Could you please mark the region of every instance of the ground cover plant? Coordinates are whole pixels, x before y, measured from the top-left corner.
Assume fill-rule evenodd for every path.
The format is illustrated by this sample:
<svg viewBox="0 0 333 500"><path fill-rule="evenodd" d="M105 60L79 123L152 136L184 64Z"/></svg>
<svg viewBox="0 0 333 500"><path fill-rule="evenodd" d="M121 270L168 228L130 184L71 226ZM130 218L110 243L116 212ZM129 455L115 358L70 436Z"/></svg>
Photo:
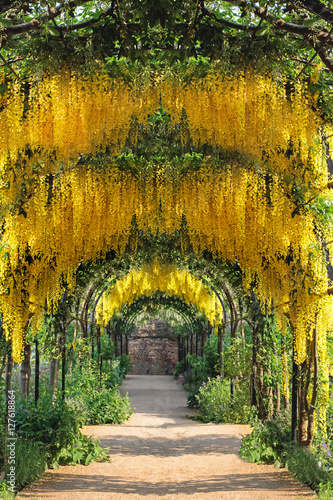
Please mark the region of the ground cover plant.
<svg viewBox="0 0 333 500"><path fill-rule="evenodd" d="M242 444L240 450L240 455L247 460L257 463L268 463L273 464L277 467L286 467L296 479L305 484L318 493L320 498L333 498L333 463L330 450L332 444L330 441L324 440L318 436L311 449L301 447L292 441L289 422L285 419L270 420L264 422L257 421L250 435L243 437Z"/></svg>

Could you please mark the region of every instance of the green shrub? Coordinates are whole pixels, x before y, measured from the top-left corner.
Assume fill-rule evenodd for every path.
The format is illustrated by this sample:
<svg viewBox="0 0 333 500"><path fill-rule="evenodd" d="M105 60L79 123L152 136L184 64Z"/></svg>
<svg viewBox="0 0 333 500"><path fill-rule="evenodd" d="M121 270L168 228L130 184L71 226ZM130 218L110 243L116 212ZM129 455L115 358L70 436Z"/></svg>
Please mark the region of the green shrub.
<svg viewBox="0 0 333 500"><path fill-rule="evenodd" d="M15 498L15 494L10 491L9 490L8 486L5 480L0 483L0 500L14 500Z"/></svg>
<svg viewBox="0 0 333 500"><path fill-rule="evenodd" d="M209 378L206 385L205 381L199 389L197 396L199 407L197 414L197 418L205 422L224 422L230 406L230 387L228 381L223 381L219 375L217 378Z"/></svg>
<svg viewBox="0 0 333 500"><path fill-rule="evenodd" d="M325 468L323 460L330 457L330 453L327 453L326 445L319 448L314 447L310 450L299 446L292 442L290 428L285 420L282 418L275 420L268 420L264 423L257 421L251 434L243 437L240 451L240 455L245 459L252 462L261 463L273 463L278 467L283 466L287 467L295 479L311 487L315 491L320 493L320 499L333 499L333 484L331 481L330 473L332 470L332 464L327 463Z"/></svg>
<svg viewBox="0 0 333 500"><path fill-rule="evenodd" d="M111 362L107 369L105 373L104 384L105 382L106 387L111 388L117 387L121 384L127 373L131 370L132 366L132 362L130 356L125 354L124 354L111 360Z"/></svg>
<svg viewBox="0 0 333 500"><path fill-rule="evenodd" d="M80 427L84 425L88 422L89 418L89 408L84 396L69 396L67 397L66 398L66 403L67 405L75 414L76 419L79 424Z"/></svg>
<svg viewBox="0 0 333 500"><path fill-rule="evenodd" d="M92 362L85 366L77 367L73 372L68 384L66 401L68 405L73 411L77 411L81 425L86 424L99 424L110 423L119 424L129 419L134 410L130 409L130 401L128 396L122 397L118 389L114 388L113 383L110 382L110 375L104 374L101 379L95 363ZM123 355L112 362L112 377L116 372L116 379L121 382L125 372L131 366L130 357Z"/></svg>
<svg viewBox="0 0 333 500"><path fill-rule="evenodd" d="M107 454L107 449L102 449L100 446L100 441L91 437L83 436L80 432L77 435L73 436L71 441L67 443L67 445L60 448L54 456L52 460L52 467L56 468L60 465L64 465L68 464L73 465L79 464L88 465L93 461L108 461L111 459Z"/></svg>
<svg viewBox="0 0 333 500"><path fill-rule="evenodd" d="M185 373L184 386L188 391L193 390L198 390L203 382L207 382L208 378L212 376L212 372L210 368L205 355L201 357L194 354L186 356L187 367L187 371Z"/></svg>
<svg viewBox="0 0 333 500"><path fill-rule="evenodd" d="M251 424L256 416L258 410L250 405L250 385L247 383L239 383L234 390L234 396L230 402L230 406L227 413L226 411L225 421L231 422L239 424Z"/></svg>
<svg viewBox="0 0 333 500"><path fill-rule="evenodd" d="M49 453L53 455L62 447L67 445L67 443L71 441L72 437L78 433L80 425L73 410L59 398L53 404L47 396L39 399L37 408L32 400L22 401L18 404L16 412L16 432L18 437L24 440L31 440L45 445Z"/></svg>
<svg viewBox="0 0 333 500"><path fill-rule="evenodd" d="M327 471L321 467L321 463L316 455L308 450L295 445L285 451L285 465L295 478L299 481L309 486L314 490L318 492L322 486L330 482L330 477Z"/></svg>
<svg viewBox="0 0 333 500"><path fill-rule="evenodd" d="M250 435L243 437L240 451L240 455L246 460L257 463L273 463L277 466L282 465L287 444L291 443L291 434L287 425L283 421L269 420L264 423L258 421Z"/></svg>
<svg viewBox="0 0 333 500"><path fill-rule="evenodd" d="M175 366L175 371L174 369L173 375L176 377L174 378L178 378L178 376L184 373L186 369L185 364L185 360L180 360L182 361L178 361Z"/></svg>
<svg viewBox="0 0 333 500"><path fill-rule="evenodd" d="M20 491L23 487L36 481L39 479L47 467L47 454L45 450L34 441L19 439L16 440L15 453L15 487L16 491ZM5 481L8 483L9 479L9 464L6 469Z"/></svg>
<svg viewBox="0 0 333 500"><path fill-rule="evenodd" d="M122 354L120 357L120 369L124 376L125 377L127 373L129 373L133 365L130 356L125 354Z"/></svg>
<svg viewBox="0 0 333 500"><path fill-rule="evenodd" d="M318 497L321 500L332 500L333 498L333 482L329 481L331 482L321 485L320 484L320 489Z"/></svg>
<svg viewBox="0 0 333 500"><path fill-rule="evenodd" d="M33 401L23 401L17 406L16 415L16 434L20 441L31 443L35 444L43 448L48 466L57 467L59 463L64 464L69 463L73 465L76 463L85 464L89 463L94 460L108 460L107 454L99 445L99 441L95 441L82 435L79 429L80 423L76 417L75 411L60 399L52 403L45 397L39 400L36 409Z"/></svg>
<svg viewBox="0 0 333 500"><path fill-rule="evenodd" d="M0 491L0 500L14 500L15 498L15 494L14 494L9 491Z"/></svg>
<svg viewBox="0 0 333 500"><path fill-rule="evenodd" d="M187 402L187 406L191 408L196 408L199 406L198 397L197 399L198 388L194 387L192 387L188 392Z"/></svg>
<svg viewBox="0 0 333 500"><path fill-rule="evenodd" d="M106 424L104 423L120 424L127 420L131 416L134 411L130 406L130 400L127 395L122 397L118 389L111 389L102 388L104 389L90 391L85 398L86 403L88 407L88 418L87 423L94 424Z"/></svg>

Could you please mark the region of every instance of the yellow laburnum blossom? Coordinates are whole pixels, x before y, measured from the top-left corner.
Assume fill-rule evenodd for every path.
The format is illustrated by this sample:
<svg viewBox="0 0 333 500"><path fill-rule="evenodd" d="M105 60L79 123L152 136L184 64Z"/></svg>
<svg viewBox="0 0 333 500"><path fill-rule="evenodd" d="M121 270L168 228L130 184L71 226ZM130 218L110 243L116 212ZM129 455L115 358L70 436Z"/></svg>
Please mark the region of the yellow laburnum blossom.
<svg viewBox="0 0 333 500"><path fill-rule="evenodd" d="M207 288L200 279L192 275L185 269L178 269L177 266L170 264L162 264L156 260L138 269L133 269L127 274L121 278L103 295L103 299L98 304L96 310L96 316L97 320L100 325L106 324L113 315L117 311L125 304L132 304L134 300L143 295L149 296L154 292L159 291L167 293L170 297L175 295L181 298L188 304L195 304L198 309L205 314L212 325L221 323L223 314L222 308L217 306L214 296Z"/></svg>
<svg viewBox="0 0 333 500"><path fill-rule="evenodd" d="M38 323L45 310L45 303L55 308L61 296L64 277L73 290L75 286L75 270L80 262L93 262L112 249L121 253L128 242L134 215L138 230L160 231L170 234L176 229L181 230L184 215L187 222L187 235L189 243L198 251L208 249L226 262L238 262L244 271L244 286L246 290L255 277L258 297L262 304L273 301L278 322L282 330L286 325L286 315L292 321L296 334L296 354L299 362L306 357L307 342L318 310L320 337L324 345L325 333L330 327L331 298L327 296L328 283L326 265L316 239L311 212L293 214L294 206L291 200L283 194L283 185L279 176L272 176L269 196L263 179L253 172L242 169L217 172L198 171L181 178L171 177L160 169L158 184L153 173L143 181L114 168L97 172L88 167L81 166L55 178L50 199L47 178L41 176L33 196L26 205L24 215L12 211L5 219L0 266L0 304L7 336L15 339L14 355L16 360L20 358L25 328L30 317ZM183 286L191 288L191 277L185 277ZM152 291L147 283L147 293ZM172 278L168 285L172 289Z"/></svg>

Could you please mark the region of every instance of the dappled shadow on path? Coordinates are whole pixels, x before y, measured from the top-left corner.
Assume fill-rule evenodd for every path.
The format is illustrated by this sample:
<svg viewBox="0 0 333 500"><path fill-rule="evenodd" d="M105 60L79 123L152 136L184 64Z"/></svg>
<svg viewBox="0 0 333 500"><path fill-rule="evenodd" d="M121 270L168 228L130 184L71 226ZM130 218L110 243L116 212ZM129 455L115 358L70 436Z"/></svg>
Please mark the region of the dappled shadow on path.
<svg viewBox="0 0 333 500"><path fill-rule="evenodd" d="M145 496L150 495L156 495L161 496L169 494L180 495L188 495L198 493L235 492L258 491L263 490L266 492L275 491L282 487L285 480L285 485L288 489L288 496L299 493L299 487L289 481L287 473L283 472L278 473L240 474L229 474L225 476L215 476L203 478L196 480L177 481L169 480L154 483L147 481L132 481L134 480L101 475L78 474L75 476L59 472L57 475L57 483L53 485L58 493L70 490L78 491L82 490L92 495L95 493L108 493L110 494L119 492L123 495L129 495L133 494ZM304 492L302 496L312 498L313 492ZM54 480L54 474L46 474L45 479ZM44 489L35 488L33 492L37 494Z"/></svg>
<svg viewBox="0 0 333 500"><path fill-rule="evenodd" d="M241 435L249 432L251 427L232 424L205 424L185 418L191 411L186 406L186 394L170 376L129 376L121 389L123 393L128 391L137 412L125 423L119 426L112 425L88 426L84 428L84 433L101 440L101 446L110 448L111 463L95 463L88 466L64 467L47 473L42 480L30 488L26 488L22 498L31 498L31 495L39 500L116 500L148 498L192 499L265 500L287 500L299 498L313 498L313 493L295 482L285 470L279 470L269 466L250 464L239 457L238 452L241 442Z"/></svg>
<svg viewBox="0 0 333 500"><path fill-rule="evenodd" d="M109 447L111 456L116 454L132 456L148 455L162 457L173 457L185 455L228 454L237 454L240 443L239 439L232 436L221 436L214 434L186 437L177 439L173 434L171 439L165 437L161 437L121 436L110 436L110 438L102 437L101 442L102 447Z"/></svg>

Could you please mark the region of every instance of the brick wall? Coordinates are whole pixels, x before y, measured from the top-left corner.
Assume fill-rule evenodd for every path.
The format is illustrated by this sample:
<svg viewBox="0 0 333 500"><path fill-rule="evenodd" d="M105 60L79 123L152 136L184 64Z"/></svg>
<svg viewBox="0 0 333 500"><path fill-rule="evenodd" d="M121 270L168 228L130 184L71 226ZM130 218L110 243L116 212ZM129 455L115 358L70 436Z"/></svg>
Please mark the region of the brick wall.
<svg viewBox="0 0 333 500"><path fill-rule="evenodd" d="M178 360L178 344L177 337L172 328L162 321L158 320L154 320L144 326L137 327L129 339L128 346L129 352L133 365L132 373L139 374L161 374L172 373L175 365Z"/></svg>

